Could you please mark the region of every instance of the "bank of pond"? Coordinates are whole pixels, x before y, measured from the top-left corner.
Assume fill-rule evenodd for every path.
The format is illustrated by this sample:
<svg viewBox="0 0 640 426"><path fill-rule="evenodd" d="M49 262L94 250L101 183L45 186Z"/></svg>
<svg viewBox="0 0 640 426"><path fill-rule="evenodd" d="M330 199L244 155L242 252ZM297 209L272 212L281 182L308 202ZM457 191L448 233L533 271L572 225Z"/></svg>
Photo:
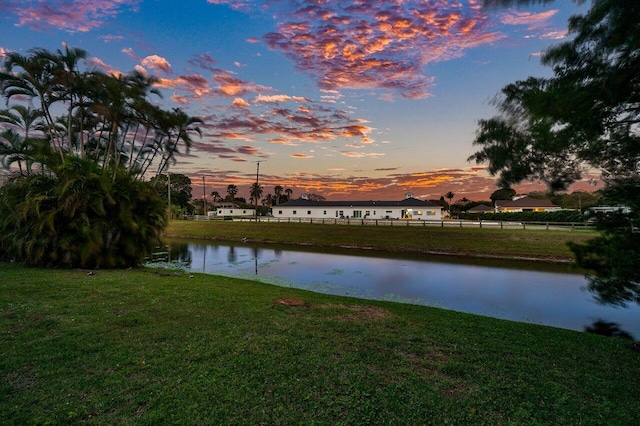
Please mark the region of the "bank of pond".
<svg viewBox="0 0 640 426"><path fill-rule="evenodd" d="M557 265L538 262L417 255L388 256L351 250L335 250L331 253L280 246L261 246L249 244L219 244L211 241L171 239L167 247L158 252L150 266L245 278L281 286L297 288L329 294L430 306L503 319L631 338L640 338L640 306L631 304L624 307L608 305L598 300L597 295L587 291L587 279L583 273L568 265Z"/></svg>

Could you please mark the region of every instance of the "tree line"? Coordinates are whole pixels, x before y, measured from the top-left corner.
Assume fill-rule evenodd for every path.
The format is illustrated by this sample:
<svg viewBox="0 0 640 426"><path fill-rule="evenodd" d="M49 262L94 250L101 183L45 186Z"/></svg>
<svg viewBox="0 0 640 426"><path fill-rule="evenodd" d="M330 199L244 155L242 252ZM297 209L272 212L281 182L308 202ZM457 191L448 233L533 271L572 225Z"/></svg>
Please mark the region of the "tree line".
<svg viewBox="0 0 640 426"><path fill-rule="evenodd" d="M200 119L189 116L179 109L164 110L154 105L153 98L161 94L154 88L155 78L134 71L126 74L106 74L95 69L82 69L83 62L89 55L83 50L66 46L63 50L32 49L25 55L14 52L6 53L0 73L0 93L8 106L0 112L0 158L8 173L0 190L0 258L24 261L32 265L79 267L120 267L136 265L156 247L166 222L166 205L153 182L145 182L145 176L157 176L175 162L175 154L190 147L193 134L199 134Z"/></svg>

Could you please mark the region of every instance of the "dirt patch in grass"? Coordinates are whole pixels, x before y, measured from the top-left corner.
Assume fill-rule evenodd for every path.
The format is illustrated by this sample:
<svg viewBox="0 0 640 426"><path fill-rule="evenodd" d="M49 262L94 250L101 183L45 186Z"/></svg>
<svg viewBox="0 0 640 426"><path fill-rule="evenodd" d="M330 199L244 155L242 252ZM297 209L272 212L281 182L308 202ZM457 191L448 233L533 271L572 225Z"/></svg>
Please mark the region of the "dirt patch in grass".
<svg viewBox="0 0 640 426"><path fill-rule="evenodd" d="M341 305L331 304L329 305L320 305L319 308L330 309L339 309L348 311L347 314L338 317L343 320L359 321L372 322L384 320L392 316L392 314L387 310L379 307L360 305Z"/></svg>
<svg viewBox="0 0 640 426"><path fill-rule="evenodd" d="M273 302L275 304L288 306L299 307L308 307L309 305L308 303L303 300L294 298L277 298L279 299L274 299Z"/></svg>

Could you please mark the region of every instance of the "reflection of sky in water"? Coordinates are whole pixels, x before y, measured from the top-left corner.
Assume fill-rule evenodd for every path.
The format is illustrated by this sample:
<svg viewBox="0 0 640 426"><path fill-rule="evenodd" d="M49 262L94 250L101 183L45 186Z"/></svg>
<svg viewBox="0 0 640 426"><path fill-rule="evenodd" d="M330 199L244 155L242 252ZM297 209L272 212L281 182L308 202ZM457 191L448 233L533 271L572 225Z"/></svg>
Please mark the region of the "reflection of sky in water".
<svg viewBox="0 0 640 426"><path fill-rule="evenodd" d="M599 319L617 323L624 329L640 339L640 306L634 305L626 309L598 305L590 293L581 289L587 284L582 275L553 272L546 272L438 262L279 250L241 246L208 245L189 242L172 247L172 258L190 259L192 271L249 278L280 285L306 289L325 293L415 303L512 320L557 326L570 329L581 330Z"/></svg>

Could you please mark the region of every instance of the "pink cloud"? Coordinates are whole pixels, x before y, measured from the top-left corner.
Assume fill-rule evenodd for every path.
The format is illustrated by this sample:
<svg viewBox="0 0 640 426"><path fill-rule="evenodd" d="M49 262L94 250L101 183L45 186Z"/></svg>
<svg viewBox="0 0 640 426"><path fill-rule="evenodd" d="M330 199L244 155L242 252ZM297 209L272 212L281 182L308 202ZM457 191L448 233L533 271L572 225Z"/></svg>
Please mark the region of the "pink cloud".
<svg viewBox="0 0 640 426"><path fill-rule="evenodd" d="M107 73L116 76L122 75L121 71L111 66L106 64L104 61L99 58L95 57L92 57L86 60L87 65L95 67L102 70Z"/></svg>
<svg viewBox="0 0 640 426"><path fill-rule="evenodd" d="M145 67L160 71L166 74L171 74L171 66L169 62L164 58L157 55L150 55L141 60L141 64Z"/></svg>
<svg viewBox="0 0 640 426"><path fill-rule="evenodd" d="M548 10L540 13L511 11L502 15L501 22L508 25L524 25L530 27L536 27L545 24L554 16L558 13L558 10Z"/></svg>
<svg viewBox="0 0 640 426"><path fill-rule="evenodd" d="M290 157L298 159L309 159L314 157L314 156L306 154L300 153L293 153L295 154L291 154Z"/></svg>
<svg viewBox="0 0 640 426"><path fill-rule="evenodd" d="M27 26L32 29L41 31L50 28L54 28L72 32L86 32L102 26L107 20L115 18L126 8L135 10L142 0L84 0L80 1L66 0L50 0L46 2L37 0L6 0L0 3L0 12L15 15L18 19L18 25Z"/></svg>
<svg viewBox="0 0 640 426"><path fill-rule="evenodd" d="M473 3L465 5L460 2L425 2L417 0L376 0L353 2L321 2L313 0L275 0L267 4L277 8L279 22L277 31L264 36L264 40L270 48L283 51L285 55L294 61L298 69L316 76L320 87L324 89L379 89L400 94L407 98L421 98L428 95L434 79L423 74L426 66L432 63L462 56L467 49L498 40L504 36L490 30L492 23L483 10Z"/></svg>

